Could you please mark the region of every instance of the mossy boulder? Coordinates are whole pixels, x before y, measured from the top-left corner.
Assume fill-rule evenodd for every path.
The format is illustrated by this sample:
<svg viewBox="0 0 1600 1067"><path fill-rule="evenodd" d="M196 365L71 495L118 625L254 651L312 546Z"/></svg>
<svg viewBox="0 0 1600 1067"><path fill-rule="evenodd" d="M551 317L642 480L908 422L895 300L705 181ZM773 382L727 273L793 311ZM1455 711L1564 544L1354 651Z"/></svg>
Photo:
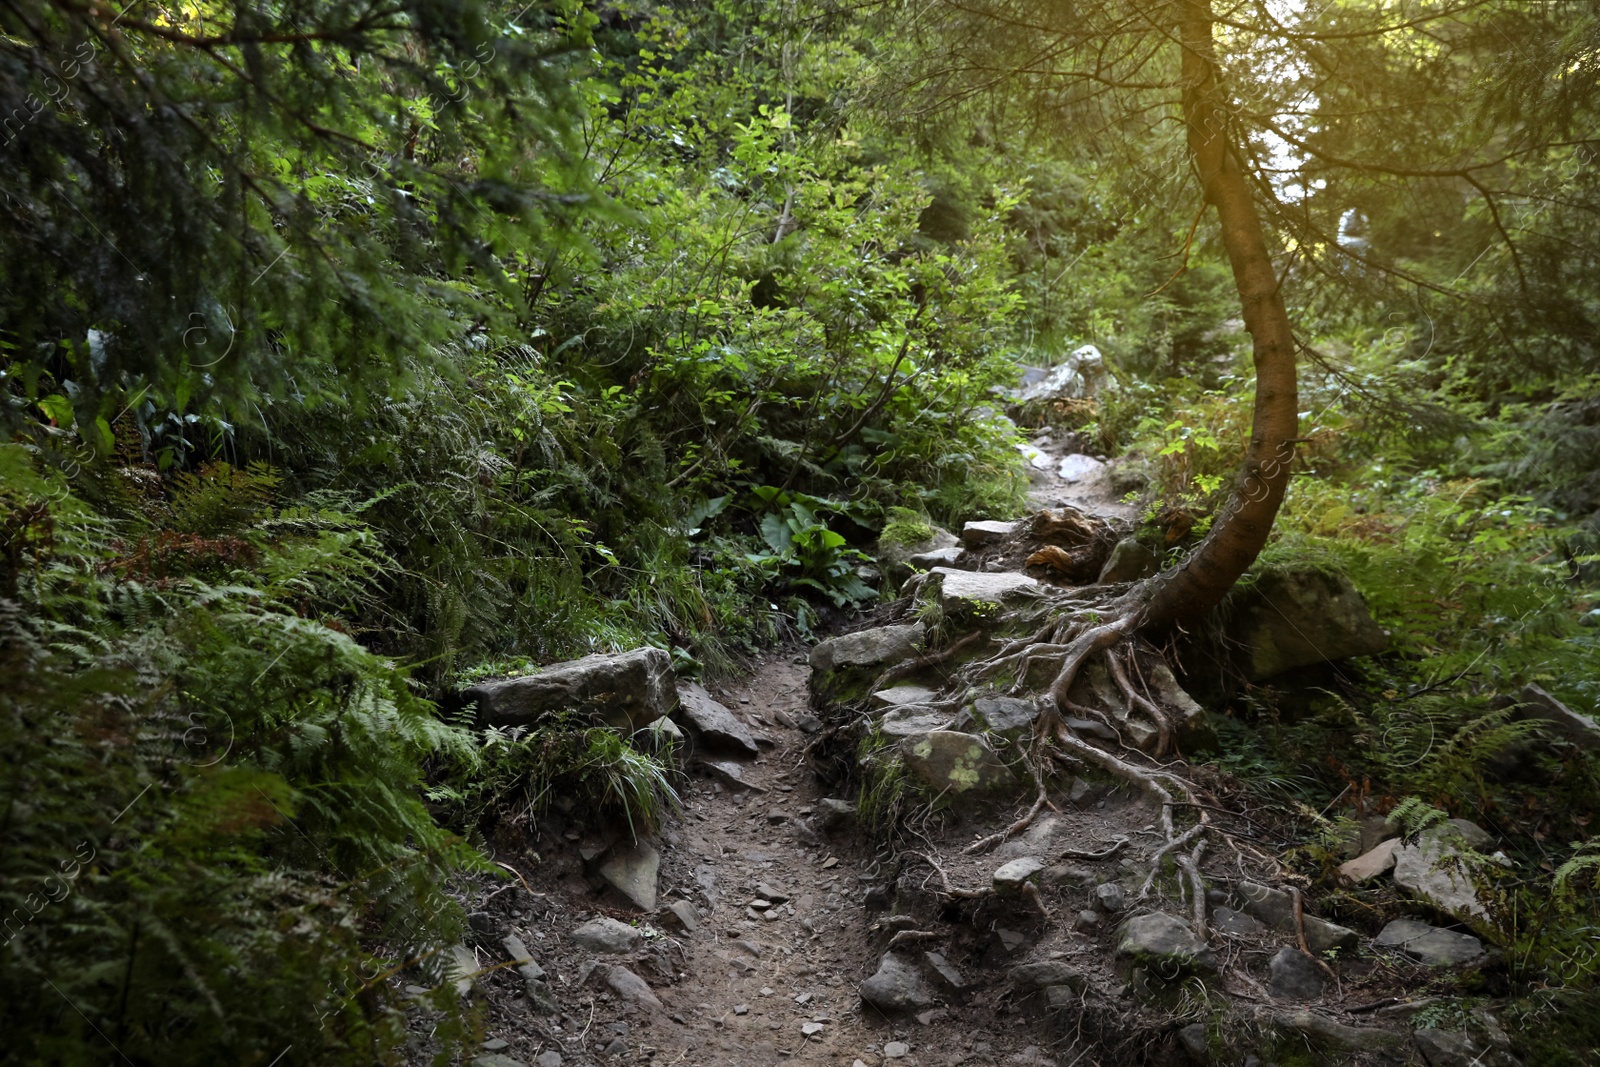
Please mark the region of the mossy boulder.
<svg viewBox="0 0 1600 1067"><path fill-rule="evenodd" d="M909 774L931 790L950 793L991 792L1014 789L1019 781L1017 776L1000 758L984 738L978 735L946 730L933 730L903 738L899 746L901 758Z"/></svg>
<svg viewBox="0 0 1600 1067"><path fill-rule="evenodd" d="M848 634L819 643L810 653L811 683L814 700L820 702L852 702L866 697L872 684L884 671L919 654L925 635L925 628L921 621L909 624L879 627Z"/></svg>

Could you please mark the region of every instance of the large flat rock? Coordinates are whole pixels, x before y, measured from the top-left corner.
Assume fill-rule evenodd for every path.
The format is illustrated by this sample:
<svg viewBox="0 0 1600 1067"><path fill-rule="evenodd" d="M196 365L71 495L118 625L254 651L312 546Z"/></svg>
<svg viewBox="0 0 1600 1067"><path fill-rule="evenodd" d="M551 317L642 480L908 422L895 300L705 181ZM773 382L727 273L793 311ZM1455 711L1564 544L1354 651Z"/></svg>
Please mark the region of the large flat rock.
<svg viewBox="0 0 1600 1067"><path fill-rule="evenodd" d="M976 605L984 607L1001 607L1008 599L1040 591L1040 583L1028 575L1017 572L978 572L959 570L946 567L935 567L929 573L940 576L940 591L941 605L948 611L956 611Z"/></svg>
<svg viewBox="0 0 1600 1067"><path fill-rule="evenodd" d="M910 706L891 707L877 722L877 729L886 736L904 738L945 729L951 725L951 716L946 713L924 707Z"/></svg>
<svg viewBox="0 0 1600 1067"><path fill-rule="evenodd" d="M917 653L925 633L923 623L887 626L864 630L823 641L812 649L808 660L814 671L825 672L851 667L882 668L909 658Z"/></svg>
<svg viewBox="0 0 1600 1067"><path fill-rule="evenodd" d="M680 682L677 687L679 707L673 713L673 718L692 733L701 744L709 748L741 752L754 755L759 751L756 741L749 728L726 707L716 700L697 682Z"/></svg>
<svg viewBox="0 0 1600 1067"><path fill-rule="evenodd" d="M1018 525L1016 521L1002 521L985 520L965 523L961 535L962 542L969 547L975 548L1002 543L1014 533Z"/></svg>
<svg viewBox="0 0 1600 1067"><path fill-rule="evenodd" d="M1482 943L1478 938L1466 933L1438 928L1413 919L1397 919L1387 924L1374 941L1378 946L1397 950L1421 964L1432 967L1447 967L1472 965L1484 959L1486 954Z"/></svg>
<svg viewBox="0 0 1600 1067"><path fill-rule="evenodd" d="M465 699L476 704L480 726L529 726L546 715L565 710L594 715L608 725L632 733L669 713L677 702L676 679L667 652L654 648L642 648L622 653L602 653L552 665L533 675L488 681L466 690Z"/></svg>

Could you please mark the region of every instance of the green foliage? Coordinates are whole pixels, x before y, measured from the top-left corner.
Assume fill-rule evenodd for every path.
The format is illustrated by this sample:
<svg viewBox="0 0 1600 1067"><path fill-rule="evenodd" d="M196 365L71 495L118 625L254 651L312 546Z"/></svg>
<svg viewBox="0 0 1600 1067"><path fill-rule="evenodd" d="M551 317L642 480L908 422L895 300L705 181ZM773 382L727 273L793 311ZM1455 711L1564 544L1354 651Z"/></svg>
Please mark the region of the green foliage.
<svg viewBox="0 0 1600 1067"><path fill-rule="evenodd" d="M886 520L880 534L880 540L882 544L904 547L916 546L928 541L934 536L935 528L925 515L906 508L892 507L886 511Z"/></svg>
<svg viewBox="0 0 1600 1067"><path fill-rule="evenodd" d="M21 546L14 599L0 601L0 737L11 757L0 785L0 845L6 857L0 907L7 919L4 1025L12 1050L26 1060L79 1059L110 1035L128 1057L177 1063L271 1059L293 1043L283 1062L368 1062L389 1057L400 1036L389 985L374 978L406 960L426 959L455 936L460 911L442 890L449 873L478 862L428 814L419 792L423 760L469 749L410 689L405 673L340 632L345 595L369 591L385 565L357 519L338 512L264 508L272 471L213 468L182 484L172 512L206 518L209 537L193 536L158 577L132 565L155 538L113 540L58 478L31 473L23 447L0 445L0 508L12 549ZM23 523L53 536L25 537Z"/></svg>

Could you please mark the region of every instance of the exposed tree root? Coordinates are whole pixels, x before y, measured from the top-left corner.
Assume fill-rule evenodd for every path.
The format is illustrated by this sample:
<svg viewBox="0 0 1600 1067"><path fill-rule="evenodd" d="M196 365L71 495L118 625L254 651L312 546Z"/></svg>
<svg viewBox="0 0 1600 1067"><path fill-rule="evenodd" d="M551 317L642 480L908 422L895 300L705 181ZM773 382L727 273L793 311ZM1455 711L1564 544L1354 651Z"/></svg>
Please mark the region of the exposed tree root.
<svg viewBox="0 0 1600 1067"><path fill-rule="evenodd" d="M1042 770L1042 763L1038 760L1027 760L1033 775L1037 791L1035 802L1025 815L1000 832L988 836L976 842L963 851L968 854L980 853L995 847L1027 829L1046 808L1055 811L1059 810L1049 801L1047 785Z"/></svg>
<svg viewBox="0 0 1600 1067"><path fill-rule="evenodd" d="M945 664L969 648L982 643L985 639L985 632L980 629L969 633L946 648L937 652L925 654L906 661L886 671L874 681L869 691L876 691L926 668Z"/></svg>

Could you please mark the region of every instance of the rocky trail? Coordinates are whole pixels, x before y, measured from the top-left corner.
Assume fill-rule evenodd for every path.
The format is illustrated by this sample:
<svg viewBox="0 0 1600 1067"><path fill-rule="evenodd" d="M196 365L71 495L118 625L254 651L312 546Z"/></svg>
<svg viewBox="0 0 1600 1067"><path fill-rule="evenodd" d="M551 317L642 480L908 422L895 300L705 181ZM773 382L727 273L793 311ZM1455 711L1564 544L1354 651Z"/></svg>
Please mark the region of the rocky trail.
<svg viewBox="0 0 1600 1067"><path fill-rule="evenodd" d="M1205 734L1207 716L1159 661L1128 658L1151 708L1123 698L1106 670L1085 672L1065 724L1072 741L1043 767L1029 758L1037 702L993 688L960 686L961 658L924 651L941 618L950 636L1049 585L1136 578L1145 561L1124 545L1131 518L1114 491L1115 471L1041 435L1030 449L1041 516L1014 524L980 523L907 553L906 567L932 568L910 584L921 596L809 651L769 656L747 677L709 691L684 683L669 692L650 658L596 657L536 677L565 701L606 688L587 679L598 669L644 671L612 687L650 695L675 709L647 729L683 738L683 806L654 837L638 839L559 798L519 844L496 841L513 881L486 878L467 893L472 937L450 960L459 988L481 1007L484 1042L476 1067L624 1064L813 1065L1412 1064L1446 1067L1517 1064L1493 1015L1430 1017L1433 994L1496 960L1500 951L1472 929L1484 917L1464 864L1494 847L1477 826L1450 823L1407 841L1370 819L1340 876L1410 901L1405 918L1333 921L1275 858L1284 845L1229 799L1228 784L1179 755ZM483 690L479 704L509 723L533 687ZM427 1012L415 1012L414 1054L434 1049ZM1070 528L1078 541L1046 552L1039 533Z"/></svg>

